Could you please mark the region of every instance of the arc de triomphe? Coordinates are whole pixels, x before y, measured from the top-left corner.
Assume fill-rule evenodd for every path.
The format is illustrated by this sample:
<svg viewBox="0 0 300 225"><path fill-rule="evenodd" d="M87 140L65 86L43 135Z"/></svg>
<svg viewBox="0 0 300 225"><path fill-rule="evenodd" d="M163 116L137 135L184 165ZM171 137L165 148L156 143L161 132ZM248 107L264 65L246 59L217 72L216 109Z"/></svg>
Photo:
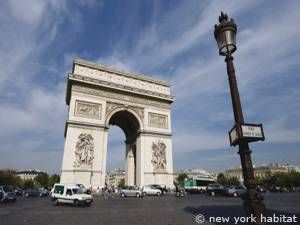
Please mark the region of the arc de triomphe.
<svg viewBox="0 0 300 225"><path fill-rule="evenodd" d="M135 185L140 187L147 184L160 184L173 187L173 170L171 128L171 103L175 100L170 94L170 86L167 82L136 74L120 71L79 59L73 61L72 73L68 74L66 99L66 103L69 107L68 116L65 129L65 142L61 178L61 183L80 183L95 189L105 186L106 160L109 125L118 125L124 132L126 137L124 153L125 163L125 184L130 185Z"/></svg>

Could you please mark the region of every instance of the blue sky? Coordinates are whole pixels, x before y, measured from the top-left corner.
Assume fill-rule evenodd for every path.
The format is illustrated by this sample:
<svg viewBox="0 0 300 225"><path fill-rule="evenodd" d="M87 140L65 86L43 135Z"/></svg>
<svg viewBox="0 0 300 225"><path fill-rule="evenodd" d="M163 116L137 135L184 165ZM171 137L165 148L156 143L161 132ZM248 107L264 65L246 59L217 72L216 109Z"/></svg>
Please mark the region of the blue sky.
<svg viewBox="0 0 300 225"><path fill-rule="evenodd" d="M177 1L143 1L137 0L89 1L31 0L21 1L15 0L9 1L3 0L0 9L0 148L0 168L26 169L30 168L45 169L52 173L60 171L64 144L64 128L67 117L67 107L64 103L67 73L71 71L73 58L77 57L121 69L145 74L170 81L172 88L172 93L176 98L172 108L173 146L174 169L178 170L184 168L199 168L215 171L222 171L229 167L240 165L239 157L236 148L229 147L228 131L233 125L233 116L224 58L219 56L213 34L213 30L221 10L227 12L238 24L237 43L237 50L234 55L238 83L246 122L263 123L267 141L251 144L254 165L272 162L300 164L300 30L297 25L300 20L300 1L201 1L197 0ZM108 168L124 167L124 135L118 127L111 127L109 138Z"/></svg>

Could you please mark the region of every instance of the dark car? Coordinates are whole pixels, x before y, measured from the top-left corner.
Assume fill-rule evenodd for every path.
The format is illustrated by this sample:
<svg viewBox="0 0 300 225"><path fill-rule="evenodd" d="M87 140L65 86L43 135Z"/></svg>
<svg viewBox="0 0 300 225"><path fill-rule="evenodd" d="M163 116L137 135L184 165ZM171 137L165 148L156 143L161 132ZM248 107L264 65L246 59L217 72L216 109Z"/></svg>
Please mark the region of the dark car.
<svg viewBox="0 0 300 225"><path fill-rule="evenodd" d="M163 187L160 185L156 184L152 184L151 186L157 189L161 190L161 191L164 196L168 191L166 187L167 186Z"/></svg>
<svg viewBox="0 0 300 225"><path fill-rule="evenodd" d="M274 193L280 192L280 188L281 189L279 186L271 185L273 186L269 187L269 191L272 192L276 192Z"/></svg>
<svg viewBox="0 0 300 225"><path fill-rule="evenodd" d="M40 190L37 188L29 188L25 190L25 195L26 197L35 196L40 196Z"/></svg>
<svg viewBox="0 0 300 225"><path fill-rule="evenodd" d="M8 186L0 186L0 202L4 202L11 201L15 202L16 200L16 195L12 187Z"/></svg>
<svg viewBox="0 0 300 225"><path fill-rule="evenodd" d="M40 193L39 196L42 197L47 197L49 195L49 191L45 189L39 189Z"/></svg>
<svg viewBox="0 0 300 225"><path fill-rule="evenodd" d="M224 195L225 193L225 189L223 185L219 184L209 184L206 188L206 193L212 196L219 195Z"/></svg>
<svg viewBox="0 0 300 225"><path fill-rule="evenodd" d="M14 186L12 186L13 189L17 196L22 196L23 194L23 190L21 188Z"/></svg>
<svg viewBox="0 0 300 225"><path fill-rule="evenodd" d="M258 185L257 186L256 191L260 193L265 193L266 192L266 188L264 186Z"/></svg>

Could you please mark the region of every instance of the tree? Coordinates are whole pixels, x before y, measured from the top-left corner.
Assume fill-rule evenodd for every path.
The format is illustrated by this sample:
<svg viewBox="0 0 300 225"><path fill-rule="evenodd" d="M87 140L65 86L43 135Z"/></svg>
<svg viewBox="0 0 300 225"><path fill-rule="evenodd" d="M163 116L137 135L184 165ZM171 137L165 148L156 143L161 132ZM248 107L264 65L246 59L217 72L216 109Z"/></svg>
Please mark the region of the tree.
<svg viewBox="0 0 300 225"><path fill-rule="evenodd" d="M48 186L49 175L47 173L43 172L39 173L34 179L35 183L36 181L38 185L44 188L47 188Z"/></svg>
<svg viewBox="0 0 300 225"><path fill-rule="evenodd" d="M238 178L236 177L231 177L227 178L227 184L230 185L240 185L240 182Z"/></svg>
<svg viewBox="0 0 300 225"><path fill-rule="evenodd" d="M227 184L227 180L224 174L223 173L219 173L217 177L217 183L222 184L222 185Z"/></svg>
<svg viewBox="0 0 300 225"><path fill-rule="evenodd" d="M255 182L257 185L261 185L264 186L265 185L267 181L266 182L266 178L261 177L257 176L255 178Z"/></svg>
<svg viewBox="0 0 300 225"><path fill-rule="evenodd" d="M21 178L18 175L17 177L16 171L12 170L1 170L0 173L0 185L4 185L19 186L19 187L23 186L23 182Z"/></svg>
<svg viewBox="0 0 300 225"><path fill-rule="evenodd" d="M25 190L29 188L35 187L34 181L32 179L28 179L24 181L24 183L23 187Z"/></svg>
<svg viewBox="0 0 300 225"><path fill-rule="evenodd" d="M48 180L48 187L53 187L55 183L59 183L60 181L60 176L58 174L54 174L50 176Z"/></svg>
<svg viewBox="0 0 300 225"><path fill-rule="evenodd" d="M188 178L188 175L185 173L181 173L177 175L179 176L176 178L176 179L181 186L184 186L184 182L185 178Z"/></svg>
<svg viewBox="0 0 300 225"><path fill-rule="evenodd" d="M223 185L240 185L240 182L238 178L236 177L226 177L223 173L219 173L221 174L218 174L217 178L217 182Z"/></svg>
<svg viewBox="0 0 300 225"><path fill-rule="evenodd" d="M125 185L125 180L123 177L119 182L118 184L118 188L123 188Z"/></svg>

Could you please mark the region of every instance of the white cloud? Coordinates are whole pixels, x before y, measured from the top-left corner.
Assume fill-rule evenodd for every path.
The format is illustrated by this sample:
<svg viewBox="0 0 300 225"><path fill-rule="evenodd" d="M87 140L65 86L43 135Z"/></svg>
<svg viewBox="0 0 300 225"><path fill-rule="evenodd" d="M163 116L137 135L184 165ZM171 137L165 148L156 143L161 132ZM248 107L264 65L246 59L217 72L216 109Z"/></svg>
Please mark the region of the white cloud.
<svg viewBox="0 0 300 225"><path fill-rule="evenodd" d="M33 0L25 1L11 0L7 3L9 3L11 11L13 16L22 23L24 23L32 26L36 26L40 23L46 9L47 3L46 1Z"/></svg>
<svg viewBox="0 0 300 225"><path fill-rule="evenodd" d="M0 139L1 145L0 150L2 157L0 159L1 168L5 167L26 168L38 167L58 171L60 167L60 160L63 150L63 138L65 119L66 121L67 107L64 102L65 96L65 81L60 79L51 79L54 77L46 77L47 82L54 82L51 86L40 81L45 76L49 76L52 74L59 74L66 75L66 65L58 63L54 67L51 63L52 59L47 59L47 66L43 61L41 56L55 39L62 20L70 21L74 20L74 16L70 14L69 9L63 1L50 0L48 1L31 1L9 1L0 8L0 21L1 25L0 30L1 34L0 39L0 99L1 103L0 108L0 122L1 126ZM67 67L70 71L71 64ZM86 4L81 3L81 7Z"/></svg>

